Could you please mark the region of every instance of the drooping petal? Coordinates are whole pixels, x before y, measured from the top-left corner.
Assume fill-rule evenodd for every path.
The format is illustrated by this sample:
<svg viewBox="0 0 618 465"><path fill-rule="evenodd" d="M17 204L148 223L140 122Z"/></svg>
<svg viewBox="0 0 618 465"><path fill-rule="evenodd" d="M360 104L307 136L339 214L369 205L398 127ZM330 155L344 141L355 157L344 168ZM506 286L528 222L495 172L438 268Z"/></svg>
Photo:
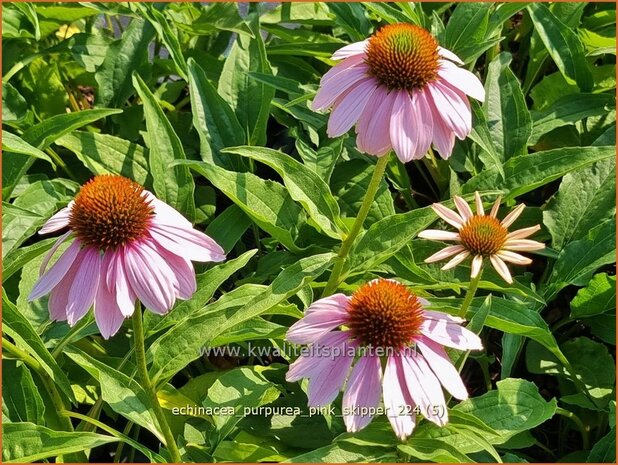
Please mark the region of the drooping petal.
<svg viewBox="0 0 618 465"><path fill-rule="evenodd" d="M413 411L415 404L410 394L400 356L395 354L388 357L384 374L382 387L383 391L384 405L387 413L387 417L397 437L404 440L411 435L415 426L416 416Z"/></svg>
<svg viewBox="0 0 618 465"><path fill-rule="evenodd" d="M484 209L482 200L480 195L478 191L475 191L475 202L477 213L480 216L484 216Z"/></svg>
<svg viewBox="0 0 618 465"><path fill-rule="evenodd" d="M177 285L176 290L176 296L181 299L186 300L191 298L197 289L197 285L194 268L191 262L183 258L171 253L164 249L161 249L156 251L161 256L171 269L176 278Z"/></svg>
<svg viewBox="0 0 618 465"><path fill-rule="evenodd" d="M183 228L192 228L191 223L179 212L169 205L159 199L150 192L145 189L142 194L150 206L154 208L154 220L158 223Z"/></svg>
<svg viewBox="0 0 618 465"><path fill-rule="evenodd" d="M360 150L371 155L381 156L387 153L392 147L390 136L391 116L393 106L397 93L395 92L386 92L383 88L378 88L372 98L372 104L368 104L366 109L360 117L357 127L357 145Z"/></svg>
<svg viewBox="0 0 618 465"><path fill-rule="evenodd" d="M368 39L363 41L353 43L345 46L339 49L330 57L334 60L338 60L356 55L364 54L368 43Z"/></svg>
<svg viewBox="0 0 618 465"><path fill-rule="evenodd" d="M433 136L432 141L439 154L442 159L448 159L452 152L455 141L455 135L447 125L438 111L434 108L432 108L433 128Z"/></svg>
<svg viewBox="0 0 618 465"><path fill-rule="evenodd" d="M39 234L46 234L57 231L66 227L68 227L70 214L71 209L74 202L72 200L68 205L68 206L61 209L48 220L39 231Z"/></svg>
<svg viewBox="0 0 618 465"><path fill-rule="evenodd" d="M111 261L107 276L106 283L109 289L112 289L115 296L117 306L126 318L132 315L135 309L135 304L136 296L129 283L125 267L124 260L125 252L123 247L122 251L112 254L109 261Z"/></svg>
<svg viewBox="0 0 618 465"><path fill-rule="evenodd" d="M380 400L382 375L380 358L376 356L366 355L360 357L353 369L347 384L343 399L343 418L348 432L356 432L362 429L371 422L373 415L365 413L365 415L356 409L375 409L378 405Z"/></svg>
<svg viewBox="0 0 618 465"><path fill-rule="evenodd" d="M446 407L446 403L442 389L437 377L431 370L422 356L411 354L402 358L404 372L407 379L415 379L416 382L408 382L411 397L420 408L422 413L426 418L439 426L444 426L448 421L448 411Z"/></svg>
<svg viewBox="0 0 618 465"><path fill-rule="evenodd" d="M443 60L440 64L438 70L438 75L451 86L471 97L482 102L485 100L485 90L480 80L471 72L452 63Z"/></svg>
<svg viewBox="0 0 618 465"><path fill-rule="evenodd" d="M460 215L464 220L466 222L475 215L474 214L467 202L461 197L456 195L453 198L456 207Z"/></svg>
<svg viewBox="0 0 618 465"><path fill-rule="evenodd" d="M429 229L423 231L418 234L418 237L425 239L435 240L442 241L451 241L460 240L459 233L455 232L446 231L440 230L433 230Z"/></svg>
<svg viewBox="0 0 618 465"><path fill-rule="evenodd" d="M68 271L59 283L51 290L48 302L48 307L50 314L50 319L54 321L67 321L67 312L69 292L72 284L75 278L75 275L79 269L84 255L82 254L78 254Z"/></svg>
<svg viewBox="0 0 618 465"><path fill-rule="evenodd" d="M49 252L47 253L42 262L39 269L39 276L42 276L45 272L48 264L51 259L57 250L60 246L70 235L73 231L68 231L59 237L53 245Z"/></svg>
<svg viewBox="0 0 618 465"><path fill-rule="evenodd" d="M496 255L506 262L513 263L519 265L527 265L532 263L532 259L511 251L507 250L500 250Z"/></svg>
<svg viewBox="0 0 618 465"><path fill-rule="evenodd" d="M366 78L356 84L344 95L336 101L334 107L327 124L327 135L332 138L340 136L348 132L359 119L363 113L367 104L374 93L378 88L376 82L373 78Z"/></svg>
<svg viewBox="0 0 618 465"><path fill-rule="evenodd" d="M423 356L438 379L445 389L453 395L456 399L464 400L468 398L468 392L457 370L448 356L445 350L438 344L422 335L415 341L421 351Z"/></svg>
<svg viewBox="0 0 618 465"><path fill-rule="evenodd" d="M102 257L98 249L91 247L87 247L80 252L83 254L82 262L75 276L68 295L67 320L68 324L72 326L84 316L92 305L94 301L99 285L101 270Z"/></svg>
<svg viewBox="0 0 618 465"><path fill-rule="evenodd" d="M219 262L225 260L225 251L210 237L190 227L179 227L168 225L159 224L154 222L149 231L149 233L156 243L172 253L188 260L204 262Z"/></svg>
<svg viewBox="0 0 618 465"><path fill-rule="evenodd" d="M291 382L297 381L303 378L308 378L315 372L320 370L320 363L325 358L321 356L321 351L326 352L326 348L339 346L349 339L349 335L344 331L334 331L323 336L315 343L313 347L306 349L309 353L303 354L294 362L290 365L286 377L286 381Z"/></svg>
<svg viewBox="0 0 618 465"><path fill-rule="evenodd" d="M465 139L471 130L472 116L469 102L461 93L439 82L435 82L427 86L430 95L434 105L434 115L438 113L447 127L461 140Z"/></svg>
<svg viewBox="0 0 618 465"><path fill-rule="evenodd" d="M504 245L504 249L508 250L519 251L533 251L540 250L545 248L545 244L537 241L526 239L508 239Z"/></svg>
<svg viewBox="0 0 618 465"><path fill-rule="evenodd" d="M446 320L426 319L421 326L421 333L430 339L444 346L450 347L463 350L480 350L483 348L481 340L477 335L458 324L452 323Z"/></svg>
<svg viewBox="0 0 618 465"><path fill-rule="evenodd" d="M483 261L483 257L480 255L478 255L473 258L471 266L471 278L476 278L479 274L482 267Z"/></svg>
<svg viewBox="0 0 618 465"><path fill-rule="evenodd" d="M118 306L114 293L109 288L105 279L101 279L99 284L94 303L94 310L95 320L103 338L107 339L116 334L122 325L125 317ZM105 275L111 263L111 257L109 254L103 257L101 268L102 277Z"/></svg>
<svg viewBox="0 0 618 465"><path fill-rule="evenodd" d="M330 352L330 357L325 353L320 362L319 370L314 371L310 376L308 391L308 405L312 407L316 407L328 405L336 398L344 383L347 377L354 359L349 346L345 341Z"/></svg>
<svg viewBox="0 0 618 465"><path fill-rule="evenodd" d="M489 257L493 266L500 275L507 283L511 284L513 283L513 279L508 268L502 259L496 255L492 255Z"/></svg>
<svg viewBox="0 0 618 465"><path fill-rule="evenodd" d="M528 237L541 229L540 225L536 225L534 226L525 228L517 230L512 232L507 235L507 244L509 240L523 239Z"/></svg>
<svg viewBox="0 0 618 465"><path fill-rule="evenodd" d="M424 310L424 318L431 320L441 321L445 321L445 322L457 324L465 322L466 320L460 317L441 312L428 310Z"/></svg>
<svg viewBox="0 0 618 465"><path fill-rule="evenodd" d="M407 90L395 91L396 96L393 106L390 127L390 139L394 150L400 160L404 163L411 161L417 154L417 143L418 139L416 136L417 131L416 127L415 112L412 105L412 98Z"/></svg>
<svg viewBox="0 0 618 465"><path fill-rule="evenodd" d="M455 54L449 50L445 48L438 46L438 54L442 57L452 61L460 65L464 64L462 60Z"/></svg>
<svg viewBox="0 0 618 465"><path fill-rule="evenodd" d="M519 216L520 216L523 211L525 207L525 204L520 204L504 218L501 223L503 227L507 228L514 223Z"/></svg>
<svg viewBox="0 0 618 465"><path fill-rule="evenodd" d="M75 240L44 275L39 278L35 284L28 298L29 301L35 300L48 293L56 286L65 275L69 269L79 253L81 245L79 241Z"/></svg>
<svg viewBox="0 0 618 465"><path fill-rule="evenodd" d="M354 85L358 82L368 77L368 68L365 64L360 66L346 67L337 73L336 79L331 78L326 81L322 80L320 87L312 103L312 109L317 110L325 109L329 107L343 94ZM342 63L333 69L346 64Z"/></svg>
<svg viewBox="0 0 618 465"><path fill-rule="evenodd" d="M458 229L462 227L465 222L460 215L444 206L438 203L435 203L431 205L432 210L441 218L445 221Z"/></svg>
<svg viewBox="0 0 618 465"><path fill-rule="evenodd" d="M348 318L348 314L347 309L349 298L343 294L336 294L326 298L320 299L312 304L307 310L304 317L292 325L288 331L286 337L289 341L299 344L305 344L314 342L327 333L346 322Z"/></svg>
<svg viewBox="0 0 618 465"><path fill-rule="evenodd" d="M448 270L453 268L465 260L470 254L468 251L463 251L454 257L441 268L441 270Z"/></svg>
<svg viewBox="0 0 618 465"><path fill-rule="evenodd" d="M431 263L442 260L451 256L459 253L465 250L462 245L455 245L453 246L448 246L434 254L424 260L426 264L427 263Z"/></svg>

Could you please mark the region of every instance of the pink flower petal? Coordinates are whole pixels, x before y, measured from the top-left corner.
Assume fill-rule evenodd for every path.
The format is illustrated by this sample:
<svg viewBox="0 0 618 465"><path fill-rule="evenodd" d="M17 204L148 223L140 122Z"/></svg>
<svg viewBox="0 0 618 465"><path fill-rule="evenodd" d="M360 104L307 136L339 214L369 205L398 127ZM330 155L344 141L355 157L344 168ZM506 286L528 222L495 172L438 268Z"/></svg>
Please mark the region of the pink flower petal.
<svg viewBox="0 0 618 465"><path fill-rule="evenodd" d="M455 54L449 50L442 47L438 46L438 54L442 57L452 61L460 65L464 64L462 60Z"/></svg>
<svg viewBox="0 0 618 465"><path fill-rule="evenodd" d="M417 141L416 148L416 154L415 159L422 159L428 151L433 139L433 129L434 125L433 118L433 110L424 92L415 89L412 93L412 108L414 112L413 116L415 136Z"/></svg>
<svg viewBox="0 0 618 465"><path fill-rule="evenodd" d="M320 362L319 370L315 371L311 374L308 389L308 405L312 407L324 406L329 404L336 398L344 383L347 377L355 357L349 353L350 346L345 342L336 347L336 352L332 352L333 357L323 356Z"/></svg>
<svg viewBox="0 0 618 465"><path fill-rule="evenodd" d="M303 378L308 378L315 372L320 371L320 363L325 360L321 353L322 350L334 346L339 346L349 340L349 334L344 331L334 331L323 336L310 348L310 353L301 355L294 363L290 364L288 372L286 374L286 381L291 382L297 381Z"/></svg>
<svg viewBox="0 0 618 465"><path fill-rule="evenodd" d="M482 200L480 195L477 190L476 192L475 190L475 202L477 213L480 216L484 216L484 209Z"/></svg>
<svg viewBox="0 0 618 465"><path fill-rule="evenodd" d="M513 263L519 265L529 265L533 261L529 258L514 252L507 250L500 250L496 255L506 262Z"/></svg>
<svg viewBox="0 0 618 465"><path fill-rule="evenodd" d="M42 276L37 280L28 298L29 301L35 300L48 293L56 286L65 275L80 252L81 243L76 239L60 257L52 267Z"/></svg>
<svg viewBox="0 0 618 465"><path fill-rule="evenodd" d="M53 245L49 252L46 255L43 260L39 269L39 276L41 276L45 273L48 263L62 243L69 237L72 231L68 231L59 237Z"/></svg>
<svg viewBox="0 0 618 465"><path fill-rule="evenodd" d="M155 217L154 218L156 222L180 228L192 228L192 224L179 212L169 205L155 197L151 192L144 190L143 195L148 203L154 208Z"/></svg>
<svg viewBox="0 0 618 465"><path fill-rule="evenodd" d="M416 355L409 355L402 358L402 363L408 384L410 394L415 403L420 407L422 413L426 418L439 426L444 426L448 421L448 411L441 385L436 376L431 370L422 356Z"/></svg>
<svg viewBox="0 0 618 465"><path fill-rule="evenodd" d="M368 102L378 87L374 78L365 78L350 89L343 96L336 100L334 107L327 124L327 135L332 138L340 136L348 132L353 125L359 120Z"/></svg>
<svg viewBox="0 0 618 465"><path fill-rule="evenodd" d="M72 326L80 320L87 312L93 303L99 286L102 258L99 250L93 247L86 247L81 252L83 259L73 281L68 295L67 318L68 324Z"/></svg>
<svg viewBox="0 0 618 465"><path fill-rule="evenodd" d="M448 356L445 350L441 346L430 339L421 336L416 342L428 364L442 385L457 399L464 400L468 398L468 392L457 370Z"/></svg>
<svg viewBox="0 0 618 465"><path fill-rule="evenodd" d="M74 202L72 200L68 205L68 206L61 209L48 220L39 231L39 234L46 234L57 231L66 227L68 227L70 214L71 209Z"/></svg>
<svg viewBox="0 0 618 465"><path fill-rule="evenodd" d="M480 80L471 72L444 60L439 63L438 75L451 86L471 97L482 102L485 100L485 90Z"/></svg>
<svg viewBox="0 0 618 465"><path fill-rule="evenodd" d="M471 278L476 278L479 274L482 267L483 261L483 257L479 255L478 255L473 258L471 266Z"/></svg>
<svg viewBox="0 0 618 465"><path fill-rule="evenodd" d="M125 317L131 317L135 309L135 304L136 296L134 292L130 287L125 269L124 258L125 252L123 248L122 250L111 254L110 263L107 274L106 281L108 288L113 290L113 294L115 295L116 303L118 307Z"/></svg>
<svg viewBox="0 0 618 465"><path fill-rule="evenodd" d="M536 225L534 226L525 228L517 230L512 232L507 235L507 244L510 240L523 239L528 237L541 229L540 225Z"/></svg>
<svg viewBox="0 0 618 465"><path fill-rule="evenodd" d="M371 422L373 415L360 413L357 409L375 409L379 404L381 393L381 384L382 378L380 357L366 355L360 357L353 369L347 384L343 399L343 418L348 432L356 432L362 429Z"/></svg>
<svg viewBox="0 0 618 465"><path fill-rule="evenodd" d="M367 39L360 42L353 43L345 46L339 49L330 57L334 60L338 60L356 55L360 55L365 53L366 48L369 41Z"/></svg>
<svg viewBox="0 0 618 465"><path fill-rule="evenodd" d="M197 287L194 267L190 261L171 253L162 248L156 251L164 260L168 265L175 276L177 284L176 291L176 296L181 299L186 300L190 299L196 291Z"/></svg>
<svg viewBox="0 0 618 465"><path fill-rule="evenodd" d="M336 327L346 323L348 319L348 302L349 298L343 294L334 294L336 295L321 299L313 303L306 311L305 316L291 326L287 333L286 338L293 343L301 344L305 344L314 342L327 333L335 329Z"/></svg>
<svg viewBox="0 0 618 465"><path fill-rule="evenodd" d="M503 247L508 250L519 251L533 251L540 250L545 248L545 244L537 241L525 239L508 239Z"/></svg>
<svg viewBox="0 0 618 465"><path fill-rule="evenodd" d="M458 324L452 323L446 320L426 319L421 326L421 333L430 339L444 346L450 347L463 350L481 350L483 347L480 338L475 334Z"/></svg>
<svg viewBox="0 0 618 465"><path fill-rule="evenodd" d="M474 214L467 202L463 198L459 196L454 196L453 200L458 211L461 217L463 218L464 222L466 222L475 215Z"/></svg>
<svg viewBox="0 0 618 465"><path fill-rule="evenodd" d="M391 117L393 105L397 94L396 92L387 92L382 88L378 88L372 96L372 101L361 115L357 127L357 145L359 150L371 155L381 156L385 154L392 148L390 136Z"/></svg>
<svg viewBox="0 0 618 465"><path fill-rule="evenodd" d="M442 260L465 250L462 245L455 245L446 247L438 252L425 259L425 263L431 263Z"/></svg>
<svg viewBox="0 0 618 465"><path fill-rule="evenodd" d="M60 282L51 290L48 305L51 320L58 321L67 321L67 312L69 292L78 270L81 264L84 255L80 253L75 259L67 272Z"/></svg>
<svg viewBox="0 0 618 465"><path fill-rule="evenodd" d="M435 203L431 205L432 210L442 219L456 228L460 230L465 222L457 213L438 203Z"/></svg>
<svg viewBox="0 0 618 465"><path fill-rule="evenodd" d="M465 139L471 130L472 116L469 102L463 94L439 82L430 83L427 87L434 104L434 115L439 114L449 130L454 133L461 140Z"/></svg>
<svg viewBox="0 0 618 465"><path fill-rule="evenodd" d="M444 121L439 111L432 105L433 134L432 138L433 144L436 148L441 158L448 159L452 152L455 141L455 135ZM427 101L431 100L427 93Z"/></svg>
<svg viewBox="0 0 618 465"><path fill-rule="evenodd" d="M507 283L511 284L513 283L513 279L508 268L502 259L495 255L491 255L489 258L493 266L500 275Z"/></svg>
<svg viewBox="0 0 618 465"><path fill-rule="evenodd" d="M94 310L95 320L103 338L107 339L116 334L122 325L124 320L124 316L117 305L115 295L107 286L106 280L101 279L99 284L94 303ZM101 268L102 276L106 274L111 262L111 254L103 257Z"/></svg>
<svg viewBox="0 0 618 465"><path fill-rule="evenodd" d="M331 106L338 98L359 81L366 79L369 75L367 65L358 65L360 66L345 67L337 73L336 78L332 78L326 81L322 80L320 87L313 101L311 106L313 110L322 110ZM342 63L334 68L335 69L346 64Z"/></svg>
<svg viewBox="0 0 618 465"><path fill-rule="evenodd" d="M490 212L490 216L496 218L501 203L502 197L503 196L499 196L496 200Z"/></svg>
<svg viewBox="0 0 618 465"><path fill-rule="evenodd" d="M388 357L384 375L382 387L383 391L384 405L387 413L387 417L397 437L404 440L411 435L415 425L416 415L412 412L415 405L410 394L400 355L392 355Z"/></svg>
<svg viewBox="0 0 618 465"><path fill-rule="evenodd" d="M435 240L442 241L453 241L460 240L459 233L455 232L446 231L440 230L433 230L429 229L423 231L418 234L418 237L425 239Z"/></svg>
<svg viewBox="0 0 618 465"><path fill-rule="evenodd" d="M470 254L468 251L463 251L454 257L441 268L441 270L448 270L453 268L465 260Z"/></svg>
<svg viewBox="0 0 618 465"><path fill-rule="evenodd" d="M465 319L445 313L441 312L428 310L424 310L424 318L426 319L440 321L444 321L448 323L458 324L466 321Z"/></svg>
<svg viewBox="0 0 618 465"><path fill-rule="evenodd" d="M524 204L520 204L504 218L501 223L503 227L507 228L516 221L516 219L520 216L523 211L525 207L525 205Z"/></svg>
<svg viewBox="0 0 618 465"><path fill-rule="evenodd" d="M204 262L219 262L225 260L225 251L210 237L192 228L186 227L179 227L160 224L153 222L149 232L156 243L174 254L188 260Z"/></svg>
<svg viewBox="0 0 618 465"><path fill-rule="evenodd" d="M411 161L417 156L417 146L416 128L417 122L415 119L416 112L412 106L412 98L407 89L393 92L396 96L393 106L390 127L390 138L394 150L400 160L404 163Z"/></svg>

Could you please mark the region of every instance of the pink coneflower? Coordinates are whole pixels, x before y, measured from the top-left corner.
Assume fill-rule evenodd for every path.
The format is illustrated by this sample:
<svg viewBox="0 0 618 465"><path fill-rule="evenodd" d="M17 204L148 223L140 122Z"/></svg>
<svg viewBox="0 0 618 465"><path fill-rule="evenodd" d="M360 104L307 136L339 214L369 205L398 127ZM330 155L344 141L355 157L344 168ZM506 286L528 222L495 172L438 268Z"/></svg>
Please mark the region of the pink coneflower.
<svg viewBox="0 0 618 465"><path fill-rule="evenodd" d="M393 149L402 162L423 158L432 142L444 160L451 155L455 138L464 139L471 131L471 110L466 94L483 102L485 95L483 85L473 73L457 66L463 63L455 54L439 46L435 38L423 28L412 24L401 23L384 26L367 40L348 45L336 51L331 58L342 61L323 76L319 90L313 102L313 110L333 109L326 131L331 138L345 134L356 122L357 147L368 154L381 156Z"/></svg>
<svg viewBox="0 0 618 465"><path fill-rule="evenodd" d="M425 230L418 234L421 238L444 241L457 241L457 245L449 246L427 258L425 263L432 263L456 255L441 269L446 270L454 267L464 261L468 256L472 256L471 277L476 278L481 270L484 259L489 259L495 269L508 283L512 283L513 279L505 262L521 265L531 264L532 260L517 253L519 251L533 251L543 249L546 245L526 238L541 229L538 225L517 230L509 233L507 228L512 225L523 211L526 205L520 204L501 221L496 218L501 199L497 199L491 210L489 216L485 214L479 193L475 191L476 215L463 198L455 195L454 200L458 213L437 203L432 205L434 212L446 222L457 228L458 232L452 232L437 230Z"/></svg>
<svg viewBox="0 0 618 465"><path fill-rule="evenodd" d="M363 285L349 297L341 293L318 300L307 309L305 316L291 327L287 334L287 339L297 344L311 344L308 351L291 364L285 379L291 382L309 377L308 402L311 407L324 406L333 401L346 383L342 411L347 430L354 433L369 424L382 396L389 420L397 436L403 440L411 434L416 422L415 413L417 407L426 418L439 425L444 425L449 419L441 384L457 399L467 399L467 391L457 371L442 346L466 350L479 350L483 347L478 336L461 326L463 319L424 309L428 302L415 296L401 283L388 279L378 279ZM383 372L381 356L387 360Z"/></svg>
<svg viewBox="0 0 618 465"><path fill-rule="evenodd" d="M69 231L60 237L44 260L41 269L41 276L32 290L29 301L50 293L49 304L50 317L54 320L65 320L72 326L84 316L93 304L95 319L103 337L108 339L118 331L124 319L134 313L136 297L149 309L158 314L165 314L174 305L176 298L189 299L196 290L195 272L191 260L220 262L225 259L224 250L211 238L195 229L181 214L129 179L115 175L101 175L93 178L82 187L74 200L50 219L40 231L43 235L69 226ZM72 236L74 240L51 268L45 273L48 262L61 243Z"/></svg>

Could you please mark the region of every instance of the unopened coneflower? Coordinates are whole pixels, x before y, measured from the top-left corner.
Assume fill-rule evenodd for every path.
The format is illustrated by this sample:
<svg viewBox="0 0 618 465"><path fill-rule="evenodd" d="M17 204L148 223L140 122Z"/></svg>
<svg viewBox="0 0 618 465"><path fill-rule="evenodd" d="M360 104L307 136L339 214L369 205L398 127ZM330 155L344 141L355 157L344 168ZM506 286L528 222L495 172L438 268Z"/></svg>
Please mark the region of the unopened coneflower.
<svg viewBox="0 0 618 465"><path fill-rule="evenodd" d="M356 124L357 147L368 154L381 156L393 149L402 162L423 158L432 143L442 158L449 158L456 138L463 139L471 132L471 110L466 95L482 101L485 96L483 85L473 73L458 66L463 64L455 54L439 46L436 40L428 31L417 25L398 23L384 26L367 40L348 45L335 52L332 59L343 60L324 75L313 103L314 110L333 109L326 130L330 137L340 136Z"/></svg>
<svg viewBox="0 0 618 465"><path fill-rule="evenodd" d="M83 185L74 200L50 219L39 232L43 234L69 228L58 240L42 263L41 276L32 289L29 300L37 299L49 293L49 309L52 320L66 320L71 326L84 317L93 303L95 319L103 337L108 339L118 331L124 319L133 314L137 298L150 310L158 314L164 314L171 309L177 299L189 299L196 290L195 272L191 260L220 262L225 259L224 250L210 237L194 229L189 221L178 212L131 180L118 175L99 175ZM66 239L73 239L71 244L50 269L46 270L48 262L60 245Z"/></svg>
<svg viewBox="0 0 618 465"><path fill-rule="evenodd" d="M475 192L476 215L466 201L458 196L453 197L458 213L436 203L431 206L434 212L445 221L456 228L458 232L453 232L438 230L425 230L418 234L421 238L444 241L456 241L456 245L449 246L427 258L425 262L430 263L439 261L453 256L441 269L446 270L454 267L472 256L471 269L471 278L477 278L485 260L489 260L498 273L509 283L513 282L511 274L505 262L521 265L530 264L532 260L518 253L524 251L536 251L544 248L545 244L526 238L541 229L539 225L529 227L509 232L508 227L512 225L523 211L526 205L520 204L501 221L496 218L501 199L497 199L489 214L485 214L482 202L479 193Z"/></svg>
<svg viewBox="0 0 618 465"><path fill-rule="evenodd" d="M306 311L305 316L291 327L286 338L293 343L311 345L291 366L285 378L291 382L308 377L308 406L317 407L331 403L345 385L342 410L347 431L356 432L368 425L377 411L382 396L387 416L397 436L403 440L411 434L414 428L418 411L429 420L442 426L449 420L442 385L457 399L467 399L468 393L457 371L445 351L444 346L465 350L479 350L483 347L478 336L460 325L464 319L425 309L428 302L416 296L404 285L394 280L378 279L363 285L350 296L339 293L316 301Z"/></svg>

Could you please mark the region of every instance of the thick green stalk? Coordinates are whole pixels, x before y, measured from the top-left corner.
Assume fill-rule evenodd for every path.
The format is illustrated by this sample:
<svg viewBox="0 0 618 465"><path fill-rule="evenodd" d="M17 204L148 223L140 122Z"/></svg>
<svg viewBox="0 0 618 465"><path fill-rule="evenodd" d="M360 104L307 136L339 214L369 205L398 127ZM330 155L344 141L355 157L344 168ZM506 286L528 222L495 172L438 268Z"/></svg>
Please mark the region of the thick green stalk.
<svg viewBox="0 0 618 465"><path fill-rule="evenodd" d="M464 318L474 297L480 281L482 273L482 270L480 270L477 276L471 279L470 283L463 302L459 312L459 317Z"/></svg>
<svg viewBox="0 0 618 465"><path fill-rule="evenodd" d="M385 171L388 161L389 155L384 155L378 159L371 179L361 206L355 221L349 233L343 241L335 261L331 274L321 296L325 297L332 294L338 287L342 270L349 252L356 238L361 230L374 199Z"/></svg>
<svg viewBox="0 0 618 465"><path fill-rule="evenodd" d="M156 392L150 378L146 360L144 336L141 307L138 302L132 318L134 334L134 347L136 358L137 370L142 383L142 386L150 398L152 408L159 424L173 463L181 463L181 457L172 432L166 419L163 411L159 403Z"/></svg>

